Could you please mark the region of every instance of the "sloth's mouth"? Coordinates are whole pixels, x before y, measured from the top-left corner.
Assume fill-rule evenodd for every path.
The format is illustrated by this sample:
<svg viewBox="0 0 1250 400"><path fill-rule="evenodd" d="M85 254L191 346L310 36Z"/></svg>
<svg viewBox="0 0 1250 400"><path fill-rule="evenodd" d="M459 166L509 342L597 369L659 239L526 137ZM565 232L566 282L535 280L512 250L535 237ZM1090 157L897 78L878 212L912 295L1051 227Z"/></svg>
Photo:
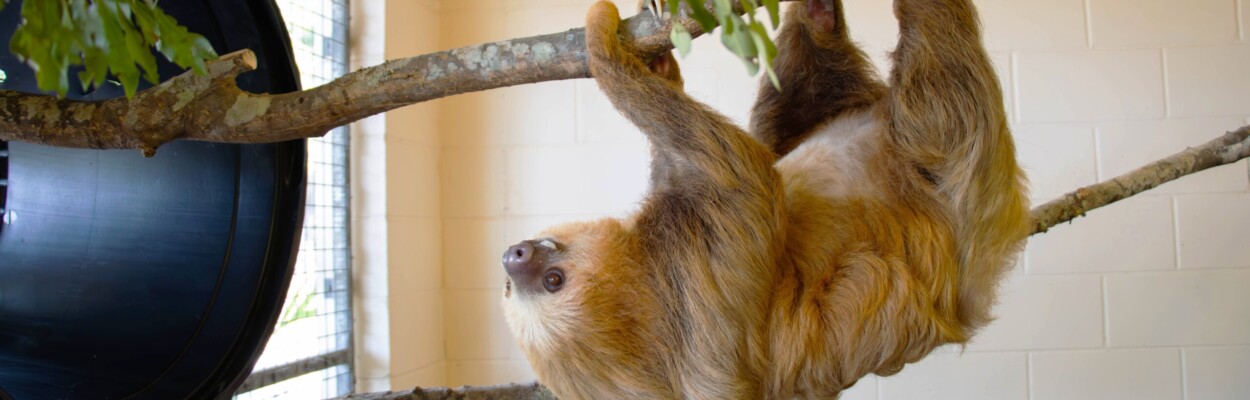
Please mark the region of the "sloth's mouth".
<svg viewBox="0 0 1250 400"><path fill-rule="evenodd" d="M511 279L506 279L505 282L505 286L504 297L509 299L512 291L512 284Z"/></svg>

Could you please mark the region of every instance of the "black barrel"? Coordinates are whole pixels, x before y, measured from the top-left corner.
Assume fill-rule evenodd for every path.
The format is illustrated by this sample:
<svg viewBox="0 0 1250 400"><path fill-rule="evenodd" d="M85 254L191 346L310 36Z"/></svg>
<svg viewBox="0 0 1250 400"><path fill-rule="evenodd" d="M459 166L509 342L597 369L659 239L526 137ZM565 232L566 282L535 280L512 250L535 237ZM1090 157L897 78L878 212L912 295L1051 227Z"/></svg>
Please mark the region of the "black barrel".
<svg viewBox="0 0 1250 400"><path fill-rule="evenodd" d="M226 398L246 377L273 329L294 267L304 210L305 144L302 140L275 144L233 145L181 141L162 146L154 158L143 158L138 151L100 151L56 148L15 142L0 145L0 208L5 212L0 227L0 400ZM270 0L161 0L158 5L184 25L206 37L220 54L248 47L258 54L259 68L238 78L240 88L257 93L281 93L300 89L286 30L276 5ZM6 75L0 89L36 92L33 72L2 48L0 66ZM20 1L10 1L0 15L0 43L6 43L20 20ZM71 92L68 97L94 101L123 95L121 87L109 86L86 92ZM160 58L162 79L182 72Z"/></svg>

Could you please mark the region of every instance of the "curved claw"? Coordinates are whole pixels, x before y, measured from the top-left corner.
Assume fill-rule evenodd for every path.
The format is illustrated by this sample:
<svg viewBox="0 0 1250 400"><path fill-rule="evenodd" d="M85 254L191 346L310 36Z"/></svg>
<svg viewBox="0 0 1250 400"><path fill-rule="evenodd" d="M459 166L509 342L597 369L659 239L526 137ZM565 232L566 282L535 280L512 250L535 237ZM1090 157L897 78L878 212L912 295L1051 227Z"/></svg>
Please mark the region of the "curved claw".
<svg viewBox="0 0 1250 400"><path fill-rule="evenodd" d="M653 15L658 19L662 17L664 4L664 0L643 0L640 4L640 10L650 10Z"/></svg>

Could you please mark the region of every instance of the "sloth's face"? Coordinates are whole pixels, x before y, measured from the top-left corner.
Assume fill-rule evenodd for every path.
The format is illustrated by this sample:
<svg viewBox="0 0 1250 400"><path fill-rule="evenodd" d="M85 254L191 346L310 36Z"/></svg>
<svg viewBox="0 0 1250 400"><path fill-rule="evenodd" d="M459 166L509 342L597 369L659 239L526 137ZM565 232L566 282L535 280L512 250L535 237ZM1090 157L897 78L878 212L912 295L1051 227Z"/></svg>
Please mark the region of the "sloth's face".
<svg viewBox="0 0 1250 400"><path fill-rule="evenodd" d="M556 226L545 231L534 239L523 241L507 248L502 256L502 266L507 274L502 301L507 321L523 350L532 356L534 352L544 353L568 345L585 337L578 332L584 332L594 324L592 315L598 312L595 299L605 294L606 288L599 284L611 268L604 261L613 260L622 230L620 223L613 219Z"/></svg>
<svg viewBox="0 0 1250 400"><path fill-rule="evenodd" d="M597 221L561 225L549 229L534 238L509 247L502 256L502 266L507 274L502 300L506 320L510 329L540 380L554 391L572 398L606 398L592 393L622 393L621 381L608 382L585 379L588 371L616 371L622 373L648 375L656 370L652 362L661 358L653 351L662 340L656 336L656 326L663 326L662 310L649 277L654 276L635 242L641 234L625 223L611 218ZM643 392L654 388L632 387Z"/></svg>
<svg viewBox="0 0 1250 400"><path fill-rule="evenodd" d="M564 259L569 246L558 242L553 238L543 238L534 240L526 240L509 247L502 256L502 263L508 276L505 285L504 297L509 298L514 295L521 296L541 296L544 292L553 294L562 290L566 281L565 269L571 264Z"/></svg>

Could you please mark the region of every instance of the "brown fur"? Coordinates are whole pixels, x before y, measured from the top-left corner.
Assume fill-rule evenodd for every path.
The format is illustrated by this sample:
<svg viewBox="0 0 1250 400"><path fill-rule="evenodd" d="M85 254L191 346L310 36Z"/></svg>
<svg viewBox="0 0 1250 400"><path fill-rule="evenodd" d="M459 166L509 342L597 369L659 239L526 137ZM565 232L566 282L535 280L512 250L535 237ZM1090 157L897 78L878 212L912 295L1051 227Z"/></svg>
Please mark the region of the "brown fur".
<svg viewBox="0 0 1250 400"><path fill-rule="evenodd" d="M586 32L592 73L613 104L648 136L655 149L651 192L632 218L564 225L543 233L560 244L545 266L565 271L564 288L551 293L506 291L503 302L508 322L542 382L563 399L641 398L740 399L832 398L868 373L890 375L945 343L962 343L989 320L997 284L1027 233L1027 206L996 79L980 42L976 14L969 0L896 0L902 35L888 89L871 75L868 60L849 40L838 0L811 0L791 10L778 39L782 51L776 67L784 86L780 93L764 84L753 115L752 136L683 93L673 59L644 64L617 36L619 17L612 3L600 2L589 13Z"/></svg>

